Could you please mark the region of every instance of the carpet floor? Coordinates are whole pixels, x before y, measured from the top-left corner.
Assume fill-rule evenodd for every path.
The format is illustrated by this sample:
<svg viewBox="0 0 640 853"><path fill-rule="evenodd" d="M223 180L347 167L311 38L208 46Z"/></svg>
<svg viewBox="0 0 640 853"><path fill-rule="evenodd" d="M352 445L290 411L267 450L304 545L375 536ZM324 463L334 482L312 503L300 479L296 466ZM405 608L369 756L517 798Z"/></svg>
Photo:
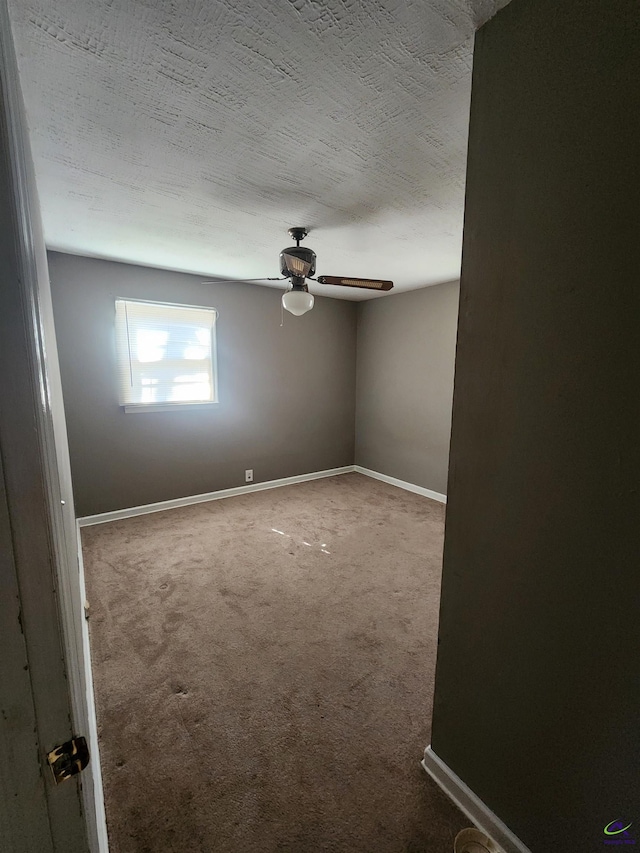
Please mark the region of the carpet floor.
<svg viewBox="0 0 640 853"><path fill-rule="evenodd" d="M468 822L422 770L419 763L430 735L444 519L443 505L357 474L344 475L89 527L82 530L100 744L111 853L317 853L452 853L454 834Z"/></svg>

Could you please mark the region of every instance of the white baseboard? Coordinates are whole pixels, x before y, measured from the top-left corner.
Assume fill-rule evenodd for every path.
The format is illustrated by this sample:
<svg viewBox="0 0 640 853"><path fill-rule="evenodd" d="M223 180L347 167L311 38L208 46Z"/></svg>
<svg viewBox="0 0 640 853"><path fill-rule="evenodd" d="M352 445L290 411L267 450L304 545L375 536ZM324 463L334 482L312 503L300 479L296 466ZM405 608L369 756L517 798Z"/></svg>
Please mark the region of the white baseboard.
<svg viewBox="0 0 640 853"><path fill-rule="evenodd" d="M175 499L78 518L78 526L83 527L171 509L245 494L347 473L355 471L355 466L350 465L342 467L331 469L274 480L250 484L229 489Z"/></svg>
<svg viewBox="0 0 640 853"><path fill-rule="evenodd" d="M422 765L425 770L446 794L469 819L479 829L487 835L506 853L531 853L528 847L515 836L511 831L457 775L428 746L425 751Z"/></svg>
<svg viewBox="0 0 640 853"><path fill-rule="evenodd" d="M389 484L443 503L447 503L447 495L428 489L366 468L356 465L352 467L357 472Z"/></svg>
<svg viewBox="0 0 640 853"><path fill-rule="evenodd" d="M392 485L446 504L446 495L355 465L351 465L258 483L253 483L238 487L123 509L77 518L79 528L171 509L250 493L338 475L346 473L357 472Z"/></svg>

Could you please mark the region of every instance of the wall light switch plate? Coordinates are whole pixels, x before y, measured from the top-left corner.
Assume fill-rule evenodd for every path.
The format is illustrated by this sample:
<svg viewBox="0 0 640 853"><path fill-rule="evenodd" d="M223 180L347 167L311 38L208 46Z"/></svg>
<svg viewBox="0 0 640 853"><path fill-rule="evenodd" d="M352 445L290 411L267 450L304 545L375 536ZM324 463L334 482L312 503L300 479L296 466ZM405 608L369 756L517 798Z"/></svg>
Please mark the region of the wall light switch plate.
<svg viewBox="0 0 640 853"><path fill-rule="evenodd" d="M248 482L253 482L253 469L246 469L245 472L245 482L250 483Z"/></svg>

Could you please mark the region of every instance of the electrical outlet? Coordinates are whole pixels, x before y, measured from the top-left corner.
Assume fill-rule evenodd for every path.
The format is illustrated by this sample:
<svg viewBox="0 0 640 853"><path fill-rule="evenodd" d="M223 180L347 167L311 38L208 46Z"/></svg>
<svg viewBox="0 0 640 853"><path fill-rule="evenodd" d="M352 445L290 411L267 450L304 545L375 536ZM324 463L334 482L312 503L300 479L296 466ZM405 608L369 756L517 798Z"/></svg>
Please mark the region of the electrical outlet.
<svg viewBox="0 0 640 853"><path fill-rule="evenodd" d="M253 482L253 469L246 469L245 472L245 482L248 483Z"/></svg>

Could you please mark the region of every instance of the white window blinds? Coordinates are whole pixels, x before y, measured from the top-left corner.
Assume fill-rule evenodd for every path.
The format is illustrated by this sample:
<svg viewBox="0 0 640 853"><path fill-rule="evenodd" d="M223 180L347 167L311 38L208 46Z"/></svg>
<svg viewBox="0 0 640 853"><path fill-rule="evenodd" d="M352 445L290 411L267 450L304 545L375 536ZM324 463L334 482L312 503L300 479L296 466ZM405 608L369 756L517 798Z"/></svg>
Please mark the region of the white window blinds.
<svg viewBox="0 0 640 853"><path fill-rule="evenodd" d="M215 360L215 309L127 300L116 300L116 340L120 385L120 404L126 406L145 406L217 402Z"/></svg>

